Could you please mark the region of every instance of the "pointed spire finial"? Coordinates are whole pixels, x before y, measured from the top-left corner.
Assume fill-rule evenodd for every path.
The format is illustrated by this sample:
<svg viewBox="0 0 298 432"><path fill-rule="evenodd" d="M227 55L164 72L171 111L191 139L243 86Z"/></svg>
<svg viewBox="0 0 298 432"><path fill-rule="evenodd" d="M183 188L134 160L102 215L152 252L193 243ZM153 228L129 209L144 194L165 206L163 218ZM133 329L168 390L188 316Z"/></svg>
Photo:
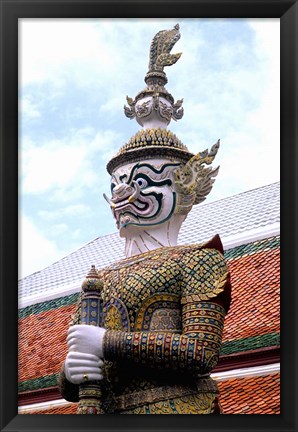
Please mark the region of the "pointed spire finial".
<svg viewBox="0 0 298 432"><path fill-rule="evenodd" d="M166 66L170 66L177 62L182 53L171 54L171 50L180 38L179 24L176 24L173 29L159 31L154 37L150 45L149 60L149 68L145 77L145 81L147 85L145 89L138 93L134 99L127 96L127 100L128 106L124 106L124 111L126 116L131 119L136 118L136 121L145 129L149 129L166 128L172 119L177 120L181 119L183 115L183 110L182 105L183 99L178 100L175 104L174 98L164 87L168 81L164 69Z"/></svg>
<svg viewBox="0 0 298 432"><path fill-rule="evenodd" d="M95 265L92 265L90 270L88 272L82 284L82 289L84 292L93 291L100 291L103 287L103 281L101 280L97 270L96 269Z"/></svg>
<svg viewBox="0 0 298 432"><path fill-rule="evenodd" d="M146 75L145 80L146 84L148 85L152 84L153 78L163 81L164 86L167 82L166 74L163 72L165 66L170 66L174 64L178 61L182 54L183 53L172 54L170 53L173 47L180 38L181 36L179 30L179 24L176 24L173 29L169 30L163 30L158 32L154 37L151 43L150 49L149 60L149 69Z"/></svg>

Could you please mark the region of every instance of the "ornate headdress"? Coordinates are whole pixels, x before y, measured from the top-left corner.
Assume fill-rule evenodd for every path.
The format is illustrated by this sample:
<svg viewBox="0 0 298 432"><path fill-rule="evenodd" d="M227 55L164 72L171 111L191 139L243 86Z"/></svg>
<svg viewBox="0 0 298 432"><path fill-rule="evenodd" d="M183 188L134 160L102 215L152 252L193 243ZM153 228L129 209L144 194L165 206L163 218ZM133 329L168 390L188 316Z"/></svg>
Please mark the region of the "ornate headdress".
<svg viewBox="0 0 298 432"><path fill-rule="evenodd" d="M182 53L172 54L170 53L174 45L180 38L179 26L177 23L173 29L159 31L154 37L151 43L149 58L149 68L145 78L146 88L137 94L134 100L127 96L128 106L124 106L125 115L130 119L135 119L144 128L131 138L107 164L107 169L110 174L117 168L127 162L136 162L145 158L164 157L180 162L184 165L176 171L176 183L181 194L191 194L195 196L194 203L202 202L211 189L218 169L206 168L203 164L210 164L213 160L219 147L219 141L211 148L210 153L206 150L196 155L190 152L187 148L167 127L172 118L176 121L182 118L184 113L182 105L183 98L175 102L173 96L164 88L168 81L164 70L164 66L170 66L178 61Z"/></svg>

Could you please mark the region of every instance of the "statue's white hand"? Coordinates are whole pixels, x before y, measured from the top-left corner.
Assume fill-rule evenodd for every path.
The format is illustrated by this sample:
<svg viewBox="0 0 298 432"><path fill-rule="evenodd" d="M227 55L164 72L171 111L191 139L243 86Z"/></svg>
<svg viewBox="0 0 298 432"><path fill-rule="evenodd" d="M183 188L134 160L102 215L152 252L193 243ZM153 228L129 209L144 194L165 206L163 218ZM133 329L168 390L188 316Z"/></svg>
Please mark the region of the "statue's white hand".
<svg viewBox="0 0 298 432"><path fill-rule="evenodd" d="M66 357L65 363L64 367L67 380L74 384L79 384L87 382L87 381L102 380L103 378L101 366L103 365L103 361L94 355L80 352L69 352Z"/></svg>
<svg viewBox="0 0 298 432"><path fill-rule="evenodd" d="M67 342L69 352L75 352L86 353L91 354L99 358L103 358L103 337L106 330L103 328L90 325L75 325L70 327L68 331Z"/></svg>

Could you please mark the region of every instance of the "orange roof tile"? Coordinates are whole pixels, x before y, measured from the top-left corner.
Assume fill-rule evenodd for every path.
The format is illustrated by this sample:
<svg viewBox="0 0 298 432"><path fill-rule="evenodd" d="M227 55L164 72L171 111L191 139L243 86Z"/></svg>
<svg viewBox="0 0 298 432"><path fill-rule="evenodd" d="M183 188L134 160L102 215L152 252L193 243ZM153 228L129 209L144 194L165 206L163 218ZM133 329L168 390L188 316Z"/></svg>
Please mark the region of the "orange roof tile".
<svg viewBox="0 0 298 432"><path fill-rule="evenodd" d="M280 373L270 374L271 375L245 378L237 378L219 382L220 395L220 399L224 414L280 414ZM77 410L77 404L73 403L59 407L54 407L47 410L39 410L28 412L24 412L24 414L76 414Z"/></svg>
<svg viewBox="0 0 298 432"><path fill-rule="evenodd" d="M67 350L66 341L66 334L70 321L70 317L74 310L75 305L70 305L59 309L53 310L36 315L31 315L19 321L19 329L18 334L19 338L18 343L19 350L18 355L18 363L19 381L31 379L59 372L61 364L65 358Z"/></svg>
<svg viewBox="0 0 298 432"><path fill-rule="evenodd" d="M232 300L231 307L225 321L223 342L271 333L280 331L280 273L279 269L280 263L280 253L279 248L267 251L261 251L254 254L229 261L229 270L231 274L232 290Z"/></svg>
<svg viewBox="0 0 298 432"><path fill-rule="evenodd" d="M78 404L76 403L69 403L69 404L61 406L50 408L46 410L40 410L24 412L21 414L77 414L77 408Z"/></svg>
<svg viewBox="0 0 298 432"><path fill-rule="evenodd" d="M220 391L220 399L224 414L280 414L280 373L270 374L270 375L254 377L240 378L223 381L218 383Z"/></svg>

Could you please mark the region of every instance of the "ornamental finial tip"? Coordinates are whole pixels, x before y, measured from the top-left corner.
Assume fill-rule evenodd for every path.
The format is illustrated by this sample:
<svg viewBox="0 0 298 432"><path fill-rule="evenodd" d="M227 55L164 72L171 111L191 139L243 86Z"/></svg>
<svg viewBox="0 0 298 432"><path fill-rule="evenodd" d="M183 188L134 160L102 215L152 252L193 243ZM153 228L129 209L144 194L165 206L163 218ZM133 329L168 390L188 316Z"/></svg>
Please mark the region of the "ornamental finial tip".
<svg viewBox="0 0 298 432"><path fill-rule="evenodd" d="M168 81L164 69L166 66L170 66L176 63L183 53L171 54L171 50L180 38L179 24L176 24L172 29L159 31L153 38L150 46L148 71L145 77L145 82L148 87L138 93L134 99L127 97L128 106L124 106L124 111L126 116L131 119L136 118L137 122L145 129L155 128L166 128L172 119L177 121L183 117L182 98L175 103L173 96L164 87Z"/></svg>

